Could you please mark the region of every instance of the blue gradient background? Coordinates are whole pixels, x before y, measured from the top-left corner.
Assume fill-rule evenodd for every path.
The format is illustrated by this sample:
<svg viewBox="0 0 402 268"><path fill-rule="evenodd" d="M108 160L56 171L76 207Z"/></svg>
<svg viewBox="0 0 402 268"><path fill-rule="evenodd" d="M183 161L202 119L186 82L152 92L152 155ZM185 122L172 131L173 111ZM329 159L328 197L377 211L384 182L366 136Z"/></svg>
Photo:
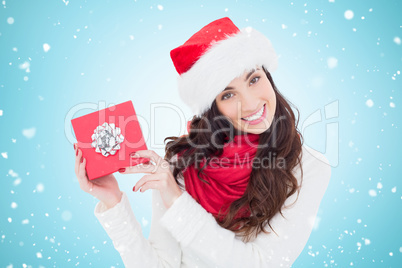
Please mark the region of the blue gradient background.
<svg viewBox="0 0 402 268"><path fill-rule="evenodd" d="M292 267L402 267L401 201L401 177L397 166L401 164L400 119L402 45L394 37L402 38L402 2L397 1L166 1L16 1L5 0L0 5L0 169L0 267L124 267L121 258L92 212L98 200L81 190L74 174L74 137L69 120L106 106L132 100L137 113L142 119L141 125L149 148L164 156L163 138L185 134L185 122L192 117L191 110L180 100L176 86L176 73L169 55L170 50L180 45L204 25L218 18L229 16L239 28L250 26L265 34L272 42L279 56L279 67L272 75L278 88L300 111L299 129L303 129L305 144L325 154L332 164L332 178L319 210L314 229L306 246ZM144 174L128 175L115 174L121 189L127 192L136 217L142 225L145 238L149 236L151 217L151 191L133 194L132 187ZM355 12L353 19L346 19L344 13L348 10ZM172 106L154 109L150 106L162 103ZM45 42L51 46L47 53L43 48ZM29 69L19 67L25 62L29 62Z"/></svg>

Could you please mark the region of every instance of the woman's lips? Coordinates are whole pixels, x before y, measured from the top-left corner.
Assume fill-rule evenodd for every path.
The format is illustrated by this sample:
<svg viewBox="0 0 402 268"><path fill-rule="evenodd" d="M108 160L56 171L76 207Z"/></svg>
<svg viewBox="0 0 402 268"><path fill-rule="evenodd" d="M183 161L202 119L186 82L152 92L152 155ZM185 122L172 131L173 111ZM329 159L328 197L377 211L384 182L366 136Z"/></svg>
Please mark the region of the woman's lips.
<svg viewBox="0 0 402 268"><path fill-rule="evenodd" d="M266 117L267 113L266 105L264 103L264 107L262 115L258 118L254 120L250 121L243 119L241 119L247 123L245 124L252 125L257 125L261 123Z"/></svg>
<svg viewBox="0 0 402 268"><path fill-rule="evenodd" d="M250 121L248 120L244 119L247 117L250 117L256 114L262 110L260 109L264 109L263 112L264 114L265 106L267 104L264 104L262 108L261 108L257 111L250 115L245 117L245 118L240 118L246 121Z"/></svg>

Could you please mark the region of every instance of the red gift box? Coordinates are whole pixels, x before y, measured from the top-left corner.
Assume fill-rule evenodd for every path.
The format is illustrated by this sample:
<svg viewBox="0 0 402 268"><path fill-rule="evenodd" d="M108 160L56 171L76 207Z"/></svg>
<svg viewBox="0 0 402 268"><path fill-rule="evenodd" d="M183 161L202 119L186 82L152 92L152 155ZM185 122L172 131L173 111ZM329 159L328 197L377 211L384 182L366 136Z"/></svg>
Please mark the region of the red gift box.
<svg viewBox="0 0 402 268"><path fill-rule="evenodd" d="M86 170L89 180L91 180L111 174L123 168L149 162L149 158L131 158L130 154L136 151L143 150L148 150L131 100L123 103L82 116L71 120L78 146L81 150L84 158L86 159Z"/></svg>

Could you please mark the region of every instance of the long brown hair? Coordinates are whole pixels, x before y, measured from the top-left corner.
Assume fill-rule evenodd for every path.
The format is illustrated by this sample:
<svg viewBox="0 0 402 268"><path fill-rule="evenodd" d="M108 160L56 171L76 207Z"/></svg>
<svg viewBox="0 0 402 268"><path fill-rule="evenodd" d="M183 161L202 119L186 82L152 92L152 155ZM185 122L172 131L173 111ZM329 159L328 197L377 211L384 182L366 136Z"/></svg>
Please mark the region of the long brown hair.
<svg viewBox="0 0 402 268"><path fill-rule="evenodd" d="M216 218L217 223L224 228L240 234L245 241L250 241L253 233L257 236L260 232L269 233L264 228L266 223L272 228L270 221L278 211L283 216L281 209L286 199L297 191L299 196L300 186L291 170L300 163L302 177L301 157L303 138L297 127L299 120L299 110L281 94L277 89L270 74L263 66L264 71L272 86L276 95L276 109L273 121L269 129L260 134L258 148L255 157L264 161L268 155L275 155L274 159L270 158L271 163L269 168L252 168L249 181L243 196L231 203L225 217L220 221ZM204 182L199 175L202 171L199 165L204 157L207 161L204 168L208 165L211 156L219 156L222 152L224 143L232 141L235 132L225 130L234 129L233 124L219 112L215 100L209 109L200 117L194 116L191 122L189 134L178 137L167 137L164 141L171 139L166 145L165 152L165 160L169 161L174 167L173 174L180 188L186 190L178 178L186 167L194 164L198 171L198 178ZM233 218L245 206L252 212L250 217ZM297 123L291 106L295 107L298 112ZM173 156L181 152L180 159L171 162Z"/></svg>

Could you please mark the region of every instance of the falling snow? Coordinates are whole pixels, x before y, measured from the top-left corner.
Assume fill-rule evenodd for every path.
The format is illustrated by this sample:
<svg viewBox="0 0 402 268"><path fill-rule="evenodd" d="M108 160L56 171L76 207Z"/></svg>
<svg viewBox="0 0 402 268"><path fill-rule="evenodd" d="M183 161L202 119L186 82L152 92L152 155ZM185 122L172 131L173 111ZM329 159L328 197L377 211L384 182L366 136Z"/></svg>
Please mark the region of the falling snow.
<svg viewBox="0 0 402 268"><path fill-rule="evenodd" d="M307 266L326 267L365 266L392 267L402 257L402 245L387 242L388 237L400 242L400 233L393 231L401 220L399 215L389 215L388 211L398 211L402 197L398 188L398 158L391 150L398 147L393 141L400 136L400 51L402 26L395 22L399 17L391 14L392 6L386 2L377 4L372 3L343 5L340 1L329 0L319 5L313 2L270 3L269 9L264 1L252 3L214 4L203 3L195 8L183 3L176 5L172 2L155 3L144 8L135 0L117 15L108 11L103 4L77 3L66 0L58 1L54 8L41 10L41 19L33 13L23 15L26 10L34 10L34 5L19 7L3 0L0 6L3 10L3 28L0 33L4 55L2 72L7 74L0 79L0 94L6 92L9 103L1 103L0 124L10 124L0 145L0 165L3 169L4 227L1 231L0 249L8 252L31 252L22 261L5 260L4 267L61 267L64 260L67 266L90 267L122 267L121 259L111 250L115 245L93 216L94 204L99 200L80 191L68 150L72 150L63 124L69 109L93 96L116 89L117 97L129 99L136 95L136 88L158 88L162 84L152 84L159 79L137 79L138 70L158 68L173 72L169 57L158 52L167 51L187 38L179 32L188 32L202 24L201 20L186 21L184 25L171 19L176 14L198 14L202 17L233 17L235 23L250 32L252 26L268 34L279 55L279 71L283 92L291 99L299 101L302 116L309 117L311 111L319 111L320 118L305 133L306 145L314 147L314 142L322 141L320 150L338 161L332 168L332 178L317 216L307 219L313 230L307 250L300 257ZM143 200L135 202L134 213L144 232L150 231L151 213ZM337 118L330 116L326 105L335 100L341 101ZM374 233L380 221L386 226L383 237ZM272 16L275 9L284 13L279 16ZM268 11L262 14L251 12L258 9ZM70 20L62 13L75 15ZM174 84L165 83L168 88L174 88ZM144 94L136 100L143 103ZM139 105L138 112L145 109ZM331 129L337 123L338 129ZM122 180L121 189L126 186ZM389 210L383 210L385 203Z"/></svg>
<svg viewBox="0 0 402 268"><path fill-rule="evenodd" d="M36 128L32 127L34 128L25 129L24 128L22 132L23 136L24 136L28 139L32 139L35 135L36 131Z"/></svg>
<svg viewBox="0 0 402 268"><path fill-rule="evenodd" d="M14 24L14 18L13 17L9 17L8 19L7 17L7 23L11 25L12 24Z"/></svg>
<svg viewBox="0 0 402 268"><path fill-rule="evenodd" d="M372 108L374 104L373 100L369 99L366 101L366 106L371 108L371 106Z"/></svg>
<svg viewBox="0 0 402 268"><path fill-rule="evenodd" d="M44 52L48 52L50 49L51 48L49 44L45 43L44 42L43 47Z"/></svg>
<svg viewBox="0 0 402 268"><path fill-rule="evenodd" d="M10 169L8 173L10 176L14 177L18 177L18 174L12 170Z"/></svg>
<svg viewBox="0 0 402 268"><path fill-rule="evenodd" d="M19 186L17 185L21 184L22 181L21 178L18 178L14 180L13 185L15 186Z"/></svg>
<svg viewBox="0 0 402 268"><path fill-rule="evenodd" d="M143 216L142 220L142 224L145 228L148 224L148 220L146 220Z"/></svg>
<svg viewBox="0 0 402 268"><path fill-rule="evenodd" d="M42 193L44 190L44 185L41 183L39 183L36 187L36 191L40 193Z"/></svg>
<svg viewBox="0 0 402 268"><path fill-rule="evenodd" d="M338 59L334 57L329 57L327 60L327 64L329 69L333 69L333 68L337 67L338 63Z"/></svg>
<svg viewBox="0 0 402 268"><path fill-rule="evenodd" d="M19 65L19 68L26 71L28 73L30 72L30 68L28 67L30 67L30 63L27 61L25 61L25 62Z"/></svg>
<svg viewBox="0 0 402 268"><path fill-rule="evenodd" d="M354 14L352 10L348 10L344 12L344 16L347 20L351 20L354 16Z"/></svg>

